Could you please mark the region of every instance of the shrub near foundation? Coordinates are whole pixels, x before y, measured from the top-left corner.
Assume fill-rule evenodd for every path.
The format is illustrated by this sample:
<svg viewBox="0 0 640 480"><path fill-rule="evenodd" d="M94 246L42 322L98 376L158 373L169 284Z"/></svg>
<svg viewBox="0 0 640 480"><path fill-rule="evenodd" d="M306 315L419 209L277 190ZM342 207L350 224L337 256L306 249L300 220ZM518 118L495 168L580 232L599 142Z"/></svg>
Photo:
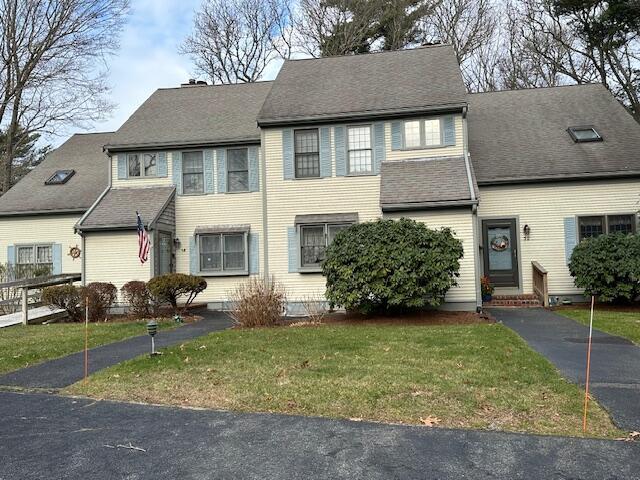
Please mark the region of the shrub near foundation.
<svg viewBox="0 0 640 480"><path fill-rule="evenodd" d="M81 304L80 289L72 285L61 285L57 286L44 287L42 294L42 302L46 305L51 305L65 310L69 316L70 320L74 322L78 322L83 320L83 313Z"/></svg>
<svg viewBox="0 0 640 480"><path fill-rule="evenodd" d="M263 278L253 277L239 285L230 295L232 306L231 315L234 320L239 326L246 327L272 326L278 323L284 312L286 301L286 295L283 287L273 277L267 280Z"/></svg>
<svg viewBox="0 0 640 480"><path fill-rule="evenodd" d="M179 299L185 297L186 299L183 307L186 309L195 299L199 294L207 288L207 283L205 279L199 276L176 273L171 273L152 278L147 284L147 287L152 296L160 302L170 304L176 314L179 310L177 305Z"/></svg>
<svg viewBox="0 0 640 480"><path fill-rule="evenodd" d="M88 301L88 312L90 321L97 321L106 319L110 308L114 303L117 298L117 289L113 284L106 282L93 282L86 285L80 292L83 311L84 312Z"/></svg>
<svg viewBox="0 0 640 480"><path fill-rule="evenodd" d="M130 281L125 283L121 289L122 296L125 302L129 305L130 311L134 316L144 317L150 314L152 309L152 297L145 282L141 281Z"/></svg>

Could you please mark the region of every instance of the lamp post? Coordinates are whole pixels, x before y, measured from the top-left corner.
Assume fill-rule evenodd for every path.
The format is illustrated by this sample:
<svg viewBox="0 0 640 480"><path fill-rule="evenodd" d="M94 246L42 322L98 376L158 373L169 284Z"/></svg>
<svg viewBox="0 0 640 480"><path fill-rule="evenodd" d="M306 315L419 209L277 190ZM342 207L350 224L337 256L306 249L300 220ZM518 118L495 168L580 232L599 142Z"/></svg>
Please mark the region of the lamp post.
<svg viewBox="0 0 640 480"><path fill-rule="evenodd" d="M156 321L155 320L151 320L146 324L148 334L151 336L151 355L156 355L155 348L154 336L155 336L158 330L158 325Z"/></svg>

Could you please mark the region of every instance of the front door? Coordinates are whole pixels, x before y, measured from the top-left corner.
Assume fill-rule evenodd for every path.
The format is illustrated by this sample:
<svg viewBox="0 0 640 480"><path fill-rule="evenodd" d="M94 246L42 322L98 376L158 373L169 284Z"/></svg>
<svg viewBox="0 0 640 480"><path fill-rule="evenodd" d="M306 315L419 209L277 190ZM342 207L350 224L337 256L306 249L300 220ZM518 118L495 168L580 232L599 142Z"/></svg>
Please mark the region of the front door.
<svg viewBox="0 0 640 480"><path fill-rule="evenodd" d="M498 287L519 287L518 256L518 233L515 219L492 219L482 221L483 241L484 271L494 285Z"/></svg>
<svg viewBox="0 0 640 480"><path fill-rule="evenodd" d="M158 234L158 275L161 275L173 272L173 237L172 233L159 231Z"/></svg>

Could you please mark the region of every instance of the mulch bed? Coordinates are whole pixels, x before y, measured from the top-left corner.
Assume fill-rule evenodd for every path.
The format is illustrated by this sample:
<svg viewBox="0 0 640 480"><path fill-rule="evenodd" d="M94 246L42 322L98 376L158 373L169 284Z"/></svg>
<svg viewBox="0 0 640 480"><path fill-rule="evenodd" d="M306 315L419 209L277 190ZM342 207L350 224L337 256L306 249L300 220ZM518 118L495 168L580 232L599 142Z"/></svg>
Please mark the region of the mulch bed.
<svg viewBox="0 0 640 480"><path fill-rule="evenodd" d="M328 314L321 320L321 324L338 325L456 325L485 324L495 323L495 319L486 313L480 314L473 312L428 310L430 311L415 312L404 314L392 314L367 316L351 312L347 313L341 312L337 312ZM300 318L287 318L283 319L283 325L302 324L309 322L308 318L302 317Z"/></svg>

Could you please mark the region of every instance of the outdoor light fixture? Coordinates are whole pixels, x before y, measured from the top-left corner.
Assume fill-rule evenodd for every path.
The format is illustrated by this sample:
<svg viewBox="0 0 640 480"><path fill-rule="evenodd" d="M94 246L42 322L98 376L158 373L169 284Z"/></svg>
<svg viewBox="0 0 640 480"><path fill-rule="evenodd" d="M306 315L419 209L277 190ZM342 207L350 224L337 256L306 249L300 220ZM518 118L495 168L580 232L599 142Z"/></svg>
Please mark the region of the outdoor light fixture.
<svg viewBox="0 0 640 480"><path fill-rule="evenodd" d="M155 348L154 336L157 334L158 329L158 325L156 321L155 320L151 320L146 324L148 334L151 336L151 355L156 355Z"/></svg>
<svg viewBox="0 0 640 480"><path fill-rule="evenodd" d="M525 224L523 230L523 232L525 240L529 240L531 230L528 224Z"/></svg>
<svg viewBox="0 0 640 480"><path fill-rule="evenodd" d="M177 250L179 248L181 244L180 239L176 237L176 238L173 239L174 246Z"/></svg>

